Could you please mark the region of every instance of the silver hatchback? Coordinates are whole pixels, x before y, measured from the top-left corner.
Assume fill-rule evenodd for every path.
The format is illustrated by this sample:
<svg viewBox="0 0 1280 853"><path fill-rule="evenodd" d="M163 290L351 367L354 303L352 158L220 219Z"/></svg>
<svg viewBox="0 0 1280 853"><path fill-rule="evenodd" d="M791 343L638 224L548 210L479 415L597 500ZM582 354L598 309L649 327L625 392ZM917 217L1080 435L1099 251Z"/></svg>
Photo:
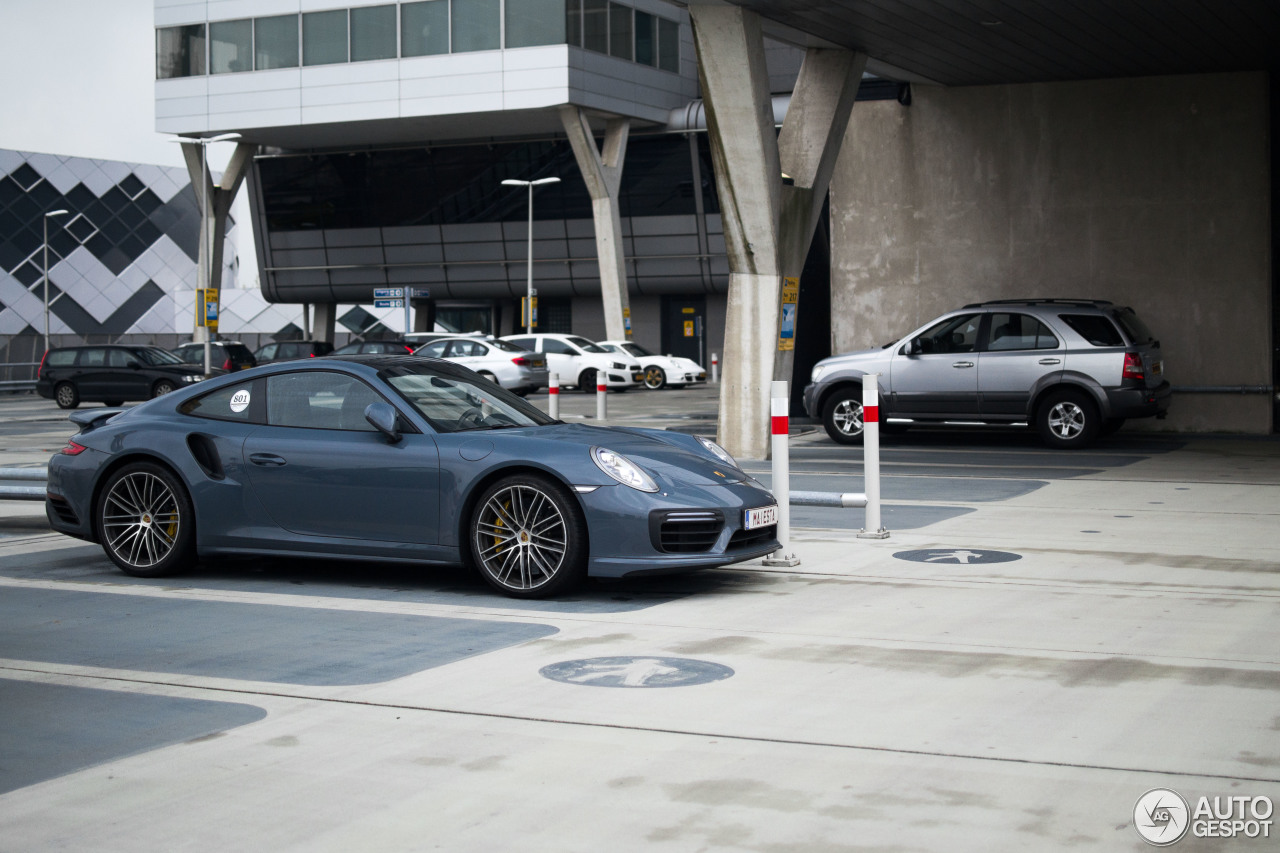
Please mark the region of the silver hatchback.
<svg viewBox="0 0 1280 853"><path fill-rule="evenodd" d="M863 432L862 375L878 374L880 417L883 433L901 432L913 425L1034 425L1044 442L1052 447L1080 448L1136 417L1164 417L1172 398L1159 343L1132 309L1097 300L1033 299L980 302L949 313L881 348L832 356L815 364L803 403L810 417L821 418L827 432L837 443L861 443Z"/></svg>

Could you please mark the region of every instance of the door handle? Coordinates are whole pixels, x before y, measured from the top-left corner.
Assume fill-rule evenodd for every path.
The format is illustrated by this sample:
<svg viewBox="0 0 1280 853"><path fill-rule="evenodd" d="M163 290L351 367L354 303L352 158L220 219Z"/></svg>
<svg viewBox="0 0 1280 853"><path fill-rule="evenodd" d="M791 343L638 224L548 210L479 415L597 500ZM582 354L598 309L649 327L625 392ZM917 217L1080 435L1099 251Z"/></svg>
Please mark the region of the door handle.
<svg viewBox="0 0 1280 853"><path fill-rule="evenodd" d="M974 366L974 363L969 361L962 361L953 363L953 368L970 368Z"/></svg>
<svg viewBox="0 0 1280 853"><path fill-rule="evenodd" d="M253 453L248 457L253 464L265 467L279 467L286 465L286 460L282 457L275 454L267 453Z"/></svg>
<svg viewBox="0 0 1280 853"><path fill-rule="evenodd" d="M1039 360L1039 365L1053 365L1060 364L1061 360L1058 358L1044 358Z"/></svg>

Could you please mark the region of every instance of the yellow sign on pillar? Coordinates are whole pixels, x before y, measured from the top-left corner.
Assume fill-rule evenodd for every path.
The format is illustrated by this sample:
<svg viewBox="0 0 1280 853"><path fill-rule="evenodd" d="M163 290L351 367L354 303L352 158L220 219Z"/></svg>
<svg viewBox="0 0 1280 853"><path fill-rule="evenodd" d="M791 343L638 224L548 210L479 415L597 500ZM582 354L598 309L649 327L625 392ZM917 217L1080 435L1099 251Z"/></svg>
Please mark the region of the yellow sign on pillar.
<svg viewBox="0 0 1280 853"><path fill-rule="evenodd" d="M684 337L694 337L695 333L695 323L692 319L683 321Z"/></svg>
<svg viewBox="0 0 1280 853"><path fill-rule="evenodd" d="M798 297L799 281L798 277L788 277L783 280L781 303L781 318L777 350L782 351L790 351L795 349L796 319L798 304Z"/></svg>
<svg viewBox="0 0 1280 853"><path fill-rule="evenodd" d="M527 328L537 328L537 308L538 296L532 296L531 301L529 297L521 297L522 311L521 326ZM531 307L532 313L530 320L530 300L532 303Z"/></svg>
<svg viewBox="0 0 1280 853"><path fill-rule="evenodd" d="M198 288L196 292L196 309L197 315L196 320L198 326L207 328L212 332L216 332L218 327L219 290L214 288Z"/></svg>

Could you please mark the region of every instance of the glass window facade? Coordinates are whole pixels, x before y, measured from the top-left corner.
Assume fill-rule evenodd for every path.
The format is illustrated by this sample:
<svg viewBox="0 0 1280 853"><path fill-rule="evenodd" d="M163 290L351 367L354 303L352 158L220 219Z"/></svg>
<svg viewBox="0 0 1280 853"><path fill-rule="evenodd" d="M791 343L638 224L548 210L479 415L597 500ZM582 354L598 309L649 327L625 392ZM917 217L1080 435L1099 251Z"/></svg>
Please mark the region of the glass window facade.
<svg viewBox="0 0 1280 853"><path fill-rule="evenodd" d="M454 53L500 49L501 0L451 0L451 46Z"/></svg>
<svg viewBox="0 0 1280 853"><path fill-rule="evenodd" d="M393 4L380 6L355 8L350 9L350 52L352 61L366 61L397 58L397 7Z"/></svg>
<svg viewBox="0 0 1280 853"><path fill-rule="evenodd" d="M248 71L253 70L253 34L252 19L215 22L210 24L210 69L212 74Z"/></svg>
<svg viewBox="0 0 1280 853"><path fill-rule="evenodd" d="M156 29L156 79L319 65L547 45L568 44L671 72L679 72L679 22L606 0L419 0L403 3L214 22L201 24Z"/></svg>
<svg viewBox="0 0 1280 853"><path fill-rule="evenodd" d="M445 54L449 53L449 0L427 0L427 2L406 3L401 6L401 52L404 57Z"/></svg>
<svg viewBox="0 0 1280 853"><path fill-rule="evenodd" d="M566 43L566 21L565 0L506 0L505 6L506 24L506 47L513 48Z"/></svg>
<svg viewBox="0 0 1280 853"><path fill-rule="evenodd" d="M562 182L538 188L534 214L537 220L593 218L592 204L569 144L564 139L522 142L266 158L258 160L266 217L271 231L435 225L462 223L521 221L527 216L527 191L500 184L508 176L560 177ZM709 147L704 134L696 135L702 180L701 188L694 186L689 140L680 134L632 135L620 190L620 213L626 217L692 215L698 211L696 193L700 190L705 213L719 212Z"/></svg>
<svg viewBox="0 0 1280 853"><path fill-rule="evenodd" d="M255 70L263 70L296 67L299 65L299 28L298 15L285 15L254 19L254 42Z"/></svg>
<svg viewBox="0 0 1280 853"><path fill-rule="evenodd" d="M157 79L163 79L205 75L205 24L191 25L158 29L156 33L157 39Z"/></svg>
<svg viewBox="0 0 1280 853"><path fill-rule="evenodd" d="M609 25L609 54L615 57L629 60L633 59L633 33L632 8L616 3L610 2L608 11Z"/></svg>
<svg viewBox="0 0 1280 853"><path fill-rule="evenodd" d="M348 62L347 38L348 19L346 10L329 11L303 14L302 19L303 51L303 64L308 66Z"/></svg>

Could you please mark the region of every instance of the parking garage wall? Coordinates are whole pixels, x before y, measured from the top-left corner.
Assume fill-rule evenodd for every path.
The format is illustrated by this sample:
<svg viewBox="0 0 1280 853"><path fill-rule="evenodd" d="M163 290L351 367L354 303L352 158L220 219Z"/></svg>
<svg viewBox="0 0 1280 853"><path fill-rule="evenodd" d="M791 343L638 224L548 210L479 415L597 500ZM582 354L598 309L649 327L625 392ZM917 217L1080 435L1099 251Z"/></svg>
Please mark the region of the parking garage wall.
<svg viewBox="0 0 1280 853"><path fill-rule="evenodd" d="M1169 379L1175 387L1265 386L1272 383L1269 95L1267 74L1251 73L957 88L914 86L910 107L889 100L857 104L832 184L832 352L876 346L967 302L998 298L1047 297L1099 298L1133 306L1161 340ZM1177 393L1167 421L1137 422L1140 428L1261 433L1272 431L1272 407L1268 394L1226 394Z"/></svg>

